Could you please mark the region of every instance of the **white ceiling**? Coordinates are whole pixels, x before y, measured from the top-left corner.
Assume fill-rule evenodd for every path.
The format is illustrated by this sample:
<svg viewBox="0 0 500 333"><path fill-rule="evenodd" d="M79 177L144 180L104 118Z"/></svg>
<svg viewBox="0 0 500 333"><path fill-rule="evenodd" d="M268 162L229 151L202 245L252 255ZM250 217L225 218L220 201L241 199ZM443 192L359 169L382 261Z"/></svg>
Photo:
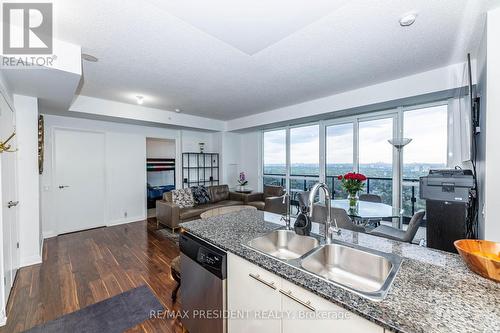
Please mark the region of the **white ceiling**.
<svg viewBox="0 0 500 333"><path fill-rule="evenodd" d="M83 51L99 58L99 63L84 63L84 79L80 94L134 104L136 94L145 96L145 106L167 110L182 109L184 113L224 120L233 119L409 75L465 60L467 51L474 52L477 48L485 11L498 5L500 0L386 0L382 1L364 0L269 0L265 1L237 0L198 1L194 0L105 0L56 0L55 37L83 46ZM409 11L419 14L416 22L412 27L401 28L397 20Z"/></svg>

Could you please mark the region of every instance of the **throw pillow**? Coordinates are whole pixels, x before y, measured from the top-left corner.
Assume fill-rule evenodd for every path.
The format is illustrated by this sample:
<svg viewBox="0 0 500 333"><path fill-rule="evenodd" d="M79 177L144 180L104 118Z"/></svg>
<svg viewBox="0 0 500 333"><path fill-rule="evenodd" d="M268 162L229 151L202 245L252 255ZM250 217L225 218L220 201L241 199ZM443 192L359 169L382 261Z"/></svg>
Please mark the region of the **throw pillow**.
<svg viewBox="0 0 500 333"><path fill-rule="evenodd" d="M177 205L181 208L192 207L194 206L194 201L191 189L190 188L186 188L184 189L180 189L172 191L172 199L173 203Z"/></svg>
<svg viewBox="0 0 500 333"><path fill-rule="evenodd" d="M206 187L202 185L194 187L191 188L194 200L196 204L197 205L208 204L210 201L210 197L208 191Z"/></svg>

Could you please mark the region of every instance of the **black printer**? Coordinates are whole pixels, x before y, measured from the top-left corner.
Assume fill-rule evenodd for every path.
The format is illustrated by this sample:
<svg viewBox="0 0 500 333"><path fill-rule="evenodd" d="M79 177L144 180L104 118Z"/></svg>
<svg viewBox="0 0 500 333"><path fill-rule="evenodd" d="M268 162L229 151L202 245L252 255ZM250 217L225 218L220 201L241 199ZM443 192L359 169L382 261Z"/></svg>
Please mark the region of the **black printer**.
<svg viewBox="0 0 500 333"><path fill-rule="evenodd" d="M428 175L420 178L420 199L468 203L470 191L474 186L474 178L471 170L453 169L439 169L435 170L430 170Z"/></svg>
<svg viewBox="0 0 500 333"><path fill-rule="evenodd" d="M474 187L474 177L471 170L453 169L441 169L437 170L430 170L428 175L420 178L420 198L426 200L427 238L427 247L434 248L450 252L457 252L453 244L455 240L466 238L468 223L472 223L469 211L469 206L473 197L470 192Z"/></svg>

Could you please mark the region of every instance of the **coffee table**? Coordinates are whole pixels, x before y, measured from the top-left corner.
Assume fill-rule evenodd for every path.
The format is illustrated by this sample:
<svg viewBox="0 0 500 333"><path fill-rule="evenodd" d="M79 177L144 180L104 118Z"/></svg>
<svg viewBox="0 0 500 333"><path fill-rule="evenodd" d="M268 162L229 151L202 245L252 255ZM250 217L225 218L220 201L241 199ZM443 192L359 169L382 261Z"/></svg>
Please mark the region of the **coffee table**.
<svg viewBox="0 0 500 333"><path fill-rule="evenodd" d="M212 217L218 216L230 213L248 209L253 210L257 210L257 208L252 206L246 205L237 205L233 206L228 206L211 209L199 215L201 219L206 219Z"/></svg>

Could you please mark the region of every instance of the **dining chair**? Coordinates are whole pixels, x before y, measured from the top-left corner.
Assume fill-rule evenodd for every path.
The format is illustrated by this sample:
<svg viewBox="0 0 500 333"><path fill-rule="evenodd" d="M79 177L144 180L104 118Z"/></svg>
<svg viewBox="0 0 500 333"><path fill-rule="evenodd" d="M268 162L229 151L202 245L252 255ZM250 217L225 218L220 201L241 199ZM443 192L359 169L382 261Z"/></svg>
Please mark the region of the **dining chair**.
<svg viewBox="0 0 500 333"><path fill-rule="evenodd" d="M420 210L414 214L409 223L408 227L406 231L392 227L388 226L382 225L367 233L374 235L386 238L403 242L407 242L411 243L416 234L425 214L425 210Z"/></svg>
<svg viewBox="0 0 500 333"><path fill-rule="evenodd" d="M360 194L359 199L361 201L376 203L382 203L382 199L381 196L375 194L363 193L364 194ZM368 219L365 224L365 225L369 225L374 227L378 227L380 225L381 219Z"/></svg>
<svg viewBox="0 0 500 333"><path fill-rule="evenodd" d="M360 194L359 199L360 201L364 201L378 203L382 203L382 199L381 196L374 194L362 193L364 194Z"/></svg>
<svg viewBox="0 0 500 333"><path fill-rule="evenodd" d="M332 222L334 218L335 219L339 228L346 229L353 231L365 233L365 229L361 226L354 224L344 209L340 208L331 207L331 214ZM318 223L325 223L327 218L327 210L326 206L319 204L314 204L313 214L311 220Z"/></svg>

